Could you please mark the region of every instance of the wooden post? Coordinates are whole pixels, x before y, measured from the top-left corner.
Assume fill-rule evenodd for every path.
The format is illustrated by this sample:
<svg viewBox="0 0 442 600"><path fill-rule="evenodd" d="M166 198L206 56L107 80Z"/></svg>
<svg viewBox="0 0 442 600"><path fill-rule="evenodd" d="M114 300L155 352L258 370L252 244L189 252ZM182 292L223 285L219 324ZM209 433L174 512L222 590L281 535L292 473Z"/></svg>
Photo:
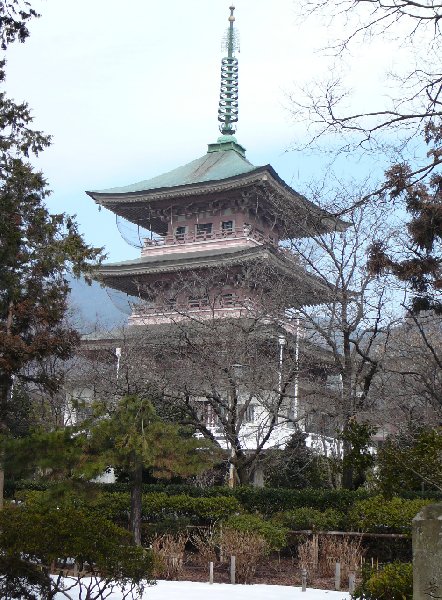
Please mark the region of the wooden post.
<svg viewBox="0 0 442 600"><path fill-rule="evenodd" d="M340 590L341 586L341 565L338 561L335 565L335 590L338 591Z"/></svg>
<svg viewBox="0 0 442 600"><path fill-rule="evenodd" d="M231 584L235 585L236 571L236 558L233 554L231 557L230 566L230 574Z"/></svg>
<svg viewBox="0 0 442 600"><path fill-rule="evenodd" d="M316 572L318 568L319 558L319 547L318 534L316 533L314 534L313 535L312 541L313 549L312 547L313 553L313 568L314 572Z"/></svg>
<svg viewBox="0 0 442 600"><path fill-rule="evenodd" d="M214 564L211 560L211 562L209 562L209 584L213 584L214 580Z"/></svg>
<svg viewBox="0 0 442 600"><path fill-rule="evenodd" d="M219 559L221 563L224 562L224 557L222 543L222 534L223 536L222 527L222 523L220 526L219 532L220 530L220 541L221 541L219 549Z"/></svg>
<svg viewBox="0 0 442 600"><path fill-rule="evenodd" d="M352 595L354 594L355 588L355 572L351 571L349 571L349 577L348 575L349 583L349 594Z"/></svg>
<svg viewBox="0 0 442 600"><path fill-rule="evenodd" d="M305 568L301 570L301 578L302 592L306 592L307 584L307 571Z"/></svg>

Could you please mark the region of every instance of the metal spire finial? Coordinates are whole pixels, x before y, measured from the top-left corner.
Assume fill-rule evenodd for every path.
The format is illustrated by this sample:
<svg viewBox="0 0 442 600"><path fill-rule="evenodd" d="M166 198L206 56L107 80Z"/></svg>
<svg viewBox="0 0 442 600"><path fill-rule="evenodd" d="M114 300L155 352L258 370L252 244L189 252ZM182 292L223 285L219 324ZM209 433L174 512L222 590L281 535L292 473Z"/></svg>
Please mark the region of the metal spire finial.
<svg viewBox="0 0 442 600"><path fill-rule="evenodd" d="M234 54L239 47L237 32L234 29L234 23L235 19L234 14L235 7L230 5L229 27L223 42L224 49L227 50L227 56L222 59L221 70L221 87L218 114L218 121L221 123L219 128L223 135L233 135L235 131L234 123L238 122L238 61Z"/></svg>

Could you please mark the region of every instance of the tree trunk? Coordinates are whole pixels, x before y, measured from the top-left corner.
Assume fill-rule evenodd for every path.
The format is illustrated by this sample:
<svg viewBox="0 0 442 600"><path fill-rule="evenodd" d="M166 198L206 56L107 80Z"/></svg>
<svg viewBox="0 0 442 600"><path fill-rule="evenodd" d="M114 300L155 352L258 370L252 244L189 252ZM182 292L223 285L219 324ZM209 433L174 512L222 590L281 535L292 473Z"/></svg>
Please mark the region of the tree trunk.
<svg viewBox="0 0 442 600"><path fill-rule="evenodd" d="M342 486L344 489L353 490L354 486L353 467L348 457L351 451L351 443L347 440L343 440L343 456L342 479ZM347 426L347 424L344 429L344 434Z"/></svg>
<svg viewBox="0 0 442 600"><path fill-rule="evenodd" d="M239 460L237 464L236 465L236 472L239 485L246 485L250 484L250 465L244 463L243 461Z"/></svg>
<svg viewBox="0 0 442 600"><path fill-rule="evenodd" d="M342 321L345 326L343 338L344 370L342 374L342 416L343 434L347 429L350 420L354 414L354 410L352 388L352 384L353 366L351 354L350 334L347 325L347 305L344 301L342 309ZM351 448L351 444L344 436L343 445L342 482L342 487L349 490L353 489L353 468L348 458Z"/></svg>
<svg viewBox="0 0 442 600"><path fill-rule="evenodd" d="M142 462L137 462L132 475L131 497L130 516L130 531L133 533L134 545L141 546L141 534L142 512L142 477L143 467Z"/></svg>
<svg viewBox="0 0 442 600"><path fill-rule="evenodd" d="M7 419L8 405L12 383L11 377L3 374L4 375L0 375L0 435L6 435L8 430ZM4 451L2 446L0 444L0 510L2 510L4 505L4 481L5 477L4 468Z"/></svg>

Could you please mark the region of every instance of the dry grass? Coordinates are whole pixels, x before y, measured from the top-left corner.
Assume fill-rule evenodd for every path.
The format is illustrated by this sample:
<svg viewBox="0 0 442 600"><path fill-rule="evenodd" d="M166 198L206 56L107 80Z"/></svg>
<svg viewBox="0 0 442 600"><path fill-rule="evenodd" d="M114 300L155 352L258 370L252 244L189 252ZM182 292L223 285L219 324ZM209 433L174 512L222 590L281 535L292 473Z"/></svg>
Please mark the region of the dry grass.
<svg viewBox="0 0 442 600"><path fill-rule="evenodd" d="M151 544L154 557L154 577L171 578L183 570L183 559L186 542L188 541L188 536L184 534L173 535L171 534L157 536L153 539Z"/></svg>
<svg viewBox="0 0 442 600"><path fill-rule="evenodd" d="M349 571L358 571L360 567L363 555L363 551L361 547L361 539L356 540L348 537L338 538L334 536L321 536L319 552L319 570L323 576L333 576L335 571L335 562L341 562L341 577L342 581L347 580Z"/></svg>
<svg viewBox="0 0 442 600"><path fill-rule="evenodd" d="M236 558L236 579L238 583L250 583L252 580L258 565L267 554L267 545L265 539L261 536L253 533L241 532L231 529L224 529L220 536L220 544L222 548L224 558L227 562L233 554Z"/></svg>
<svg viewBox="0 0 442 600"><path fill-rule="evenodd" d="M201 529L191 534L190 539L192 543L195 547L198 553L197 555L201 564L205 566L210 562L215 562L217 559L218 537L215 532L214 528L211 527L207 528Z"/></svg>
<svg viewBox="0 0 442 600"><path fill-rule="evenodd" d="M305 569L309 574L313 574L314 556L314 546L312 540L308 540L303 543L298 545L298 563L300 569Z"/></svg>
<svg viewBox="0 0 442 600"><path fill-rule="evenodd" d="M306 569L310 577L320 574L324 577L333 577L335 573L335 565L338 561L341 565L341 582L348 580L348 573L351 571L357 572L360 568L363 555L363 551L361 547L361 540L355 540L348 537L338 538L334 536L320 536L319 540L318 563L316 570L314 566L315 561L314 554L315 549L313 540L308 540L298 546L298 564L300 569Z"/></svg>

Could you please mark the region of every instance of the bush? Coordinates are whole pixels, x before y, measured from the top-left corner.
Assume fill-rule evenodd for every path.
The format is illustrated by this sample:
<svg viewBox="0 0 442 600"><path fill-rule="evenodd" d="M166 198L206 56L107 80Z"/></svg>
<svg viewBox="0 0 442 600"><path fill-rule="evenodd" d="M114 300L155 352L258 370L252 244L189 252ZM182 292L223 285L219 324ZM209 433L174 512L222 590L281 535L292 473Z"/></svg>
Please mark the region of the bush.
<svg viewBox="0 0 442 600"><path fill-rule="evenodd" d="M352 598L355 600L359 599L364 600L412 600L413 594L413 576L411 563L404 563L397 562L388 564L380 571L364 570L362 583L357 587Z"/></svg>
<svg viewBox="0 0 442 600"><path fill-rule="evenodd" d="M222 549L225 560L229 560L231 555L235 556L236 578L238 583L250 583L255 573L257 565L266 557L268 550L268 546L266 541L262 535L248 531L241 531L229 528L225 528L220 535L220 545Z"/></svg>
<svg viewBox="0 0 442 600"><path fill-rule="evenodd" d="M323 462L323 457L317 455L315 451L306 445L307 434L297 429L293 432L284 449L271 449L267 451L264 460L264 469L266 473L266 483L274 487L281 487L293 489L302 489L307 487L318 488L326 487L324 484L326 478L322 468Z"/></svg>
<svg viewBox="0 0 442 600"><path fill-rule="evenodd" d="M201 525L201 522L211 523L221 519L225 519L231 515L241 512L241 507L238 501L232 497L202 498L194 498L186 495L172 496L163 493L143 494L143 520L161 520L167 517L194 517Z"/></svg>
<svg viewBox="0 0 442 600"><path fill-rule="evenodd" d="M305 507L279 513L272 520L292 530L310 530L323 531L338 530L341 526L344 519L344 515L334 509L328 509L324 511L309 507Z"/></svg>
<svg viewBox="0 0 442 600"><path fill-rule="evenodd" d="M34 585L49 585L51 589L50 596L60 591L61 579L57 577L49 577L50 571L61 575L72 562L77 563L79 572L69 576L71 583L78 585L81 597L96 597L107 596L114 590L130 589L133 593L133 597L141 597L146 583L152 572L152 560L151 553L131 544L131 535L102 516L66 504L59 510L48 505L44 511L28 506L6 506L0 514L0 555L9 560L0 565L7 572L0 572L0 598L9 597L6 590L17 589L17 582L29 590ZM46 578L46 582L35 575L41 569ZM28 570L24 580L25 566ZM88 576L82 578L82 572Z"/></svg>
<svg viewBox="0 0 442 600"><path fill-rule="evenodd" d="M184 534L173 535L169 534L154 536L151 546L154 558L154 573L155 577L160 577L168 579L172 577L176 577L183 569L183 561L186 542L188 541L188 536Z"/></svg>
<svg viewBox="0 0 442 600"><path fill-rule="evenodd" d="M384 495L401 495L403 490L410 490L419 491L424 483L428 490L440 490L442 483L442 463L440 458L442 451L442 428L422 427L416 430L389 437L379 450L377 461L378 465L377 475L379 487ZM396 468L399 463L401 468Z"/></svg>
<svg viewBox="0 0 442 600"><path fill-rule="evenodd" d="M353 528L369 532L384 532L411 533L412 520L421 509L432 502L431 500L408 500L396 497L390 500L386 500L383 496L378 496L365 500L357 501L349 512L349 521Z"/></svg>
<svg viewBox="0 0 442 600"><path fill-rule="evenodd" d="M271 522L266 521L257 515L248 514L244 514L231 517L222 523L223 528L245 533L256 534L260 536L265 540L268 550L278 550L286 546L288 530L284 527Z"/></svg>

